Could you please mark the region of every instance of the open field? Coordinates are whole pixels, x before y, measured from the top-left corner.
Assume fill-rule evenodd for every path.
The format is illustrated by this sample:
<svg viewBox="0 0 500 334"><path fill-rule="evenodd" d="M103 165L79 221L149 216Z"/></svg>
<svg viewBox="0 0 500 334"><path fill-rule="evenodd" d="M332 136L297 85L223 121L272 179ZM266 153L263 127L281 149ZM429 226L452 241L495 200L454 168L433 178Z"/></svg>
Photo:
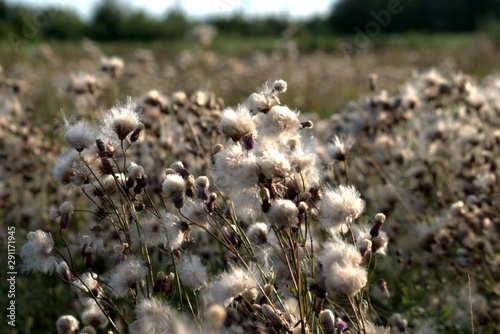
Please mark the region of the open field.
<svg viewBox="0 0 500 334"><path fill-rule="evenodd" d="M14 226L16 252L15 327L0 324L12 333L55 333L56 319L65 314L74 315L80 326L60 333L86 332L109 333L335 333L346 327L353 333L497 333L500 329L500 246L500 186L497 167L500 162L500 61L496 42L485 35L434 35L413 34L379 36L369 46L349 58L341 50L352 38L262 39L247 41L218 36L208 45L187 42L123 43L97 43L91 42L28 44L16 51L8 42L1 42L0 77L0 188L1 248L7 250L8 227ZM9 282L1 279L2 296L12 291ZM0 261L3 273L9 264L6 255Z"/></svg>

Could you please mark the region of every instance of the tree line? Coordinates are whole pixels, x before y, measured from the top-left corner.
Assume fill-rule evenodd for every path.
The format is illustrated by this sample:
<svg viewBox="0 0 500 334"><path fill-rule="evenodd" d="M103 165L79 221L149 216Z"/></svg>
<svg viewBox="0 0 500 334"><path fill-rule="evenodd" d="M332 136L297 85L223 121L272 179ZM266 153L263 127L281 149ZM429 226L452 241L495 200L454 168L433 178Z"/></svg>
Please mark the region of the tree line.
<svg viewBox="0 0 500 334"><path fill-rule="evenodd" d="M204 22L215 26L220 34L238 36L279 36L288 28L292 27L295 34L306 36L354 34L360 30L391 33L412 31L429 32L471 32L492 27L497 28L500 17L500 0L422 0L418 1L404 0L340 0L334 3L326 15L313 17L305 20L293 20L286 16L275 16L252 18L236 13L231 16L207 18ZM89 20L84 20L71 10L48 6L41 9L18 4L10 4L0 0L0 38L28 38L73 40L87 37L97 40L137 40L176 39L183 38L188 30L200 22L188 18L186 14L178 10L169 11L161 17L153 17L142 11L128 8L123 0L103 0L95 7Z"/></svg>

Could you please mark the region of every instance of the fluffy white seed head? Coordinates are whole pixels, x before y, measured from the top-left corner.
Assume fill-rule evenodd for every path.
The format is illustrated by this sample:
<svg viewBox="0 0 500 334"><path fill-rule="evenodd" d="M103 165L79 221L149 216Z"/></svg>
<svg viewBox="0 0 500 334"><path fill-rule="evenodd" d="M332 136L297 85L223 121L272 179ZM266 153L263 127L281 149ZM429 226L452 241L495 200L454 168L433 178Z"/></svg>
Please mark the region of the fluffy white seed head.
<svg viewBox="0 0 500 334"><path fill-rule="evenodd" d="M54 165L53 170L53 177L56 182L62 185L71 185L73 180L78 172L79 171L72 167L77 158L77 152L73 150L65 154L60 155L57 159Z"/></svg>
<svg viewBox="0 0 500 334"><path fill-rule="evenodd" d="M217 187L228 194L234 204L236 214L243 219L251 217L256 217L261 211L259 179L259 169L257 165L255 156L251 153L243 152L242 148L240 144L234 144L215 154L215 167L212 175Z"/></svg>
<svg viewBox="0 0 500 334"><path fill-rule="evenodd" d="M326 273L327 277L325 281L325 287L330 295L343 295L354 296L367 284L367 272L365 268L360 266L342 266L335 262L331 267L327 268Z"/></svg>
<svg viewBox="0 0 500 334"><path fill-rule="evenodd" d="M264 244L267 242L267 237L269 228L267 224L260 222L258 222L251 225L246 233L249 240L252 244L257 244L255 245Z"/></svg>
<svg viewBox="0 0 500 334"><path fill-rule="evenodd" d="M278 97L279 93L286 92L287 88L287 83L283 80L278 80L273 82L269 81L264 84L257 92L250 95L246 101L246 105L250 112L254 114L260 112L266 113L274 106L278 105L280 101Z"/></svg>
<svg viewBox="0 0 500 334"><path fill-rule="evenodd" d="M58 334L73 334L76 329L78 328L79 324L79 322L74 316L70 315L64 315L60 317L59 317L56 322L56 327Z"/></svg>
<svg viewBox="0 0 500 334"><path fill-rule="evenodd" d="M81 120L73 124L68 126L65 135L65 139L69 146L73 148L78 152L82 152L83 150L92 146L97 138L98 132L96 128L85 120Z"/></svg>
<svg viewBox="0 0 500 334"><path fill-rule="evenodd" d="M168 174L163 180L161 184L162 189L164 197L170 197L175 195L176 194L185 192L184 191L185 183L183 177L178 174Z"/></svg>
<svg viewBox="0 0 500 334"><path fill-rule="evenodd" d="M329 188L325 189L322 200L320 205L320 209L323 223L326 228L333 232L340 230L343 225L352 223L356 219L357 219L364 209L365 203L360 197L360 193L356 190L354 186L345 186L341 185L336 188Z"/></svg>
<svg viewBox="0 0 500 334"><path fill-rule="evenodd" d="M40 230L28 232L27 236L28 242L23 245L21 249L20 255L23 261L21 266L22 270L27 272L32 271L39 271L46 274L50 274L57 269L57 261L53 255L54 242L51 234Z"/></svg>
<svg viewBox="0 0 500 334"><path fill-rule="evenodd" d="M350 149L352 148L354 141L351 137L341 137L336 135L328 146L327 149L330 158L335 160L344 161Z"/></svg>
<svg viewBox="0 0 500 334"><path fill-rule="evenodd" d="M223 305L227 307L235 298L242 295L247 290L257 287L259 274L252 267L248 270L238 266L232 265L229 270L224 272L212 283L207 292L209 300L215 303Z"/></svg>
<svg viewBox="0 0 500 334"><path fill-rule="evenodd" d="M136 317L138 319L129 325L129 331L133 334L144 334L142 333L157 334L170 333L172 329L169 323L172 315L170 308L166 303L154 297L141 300L135 309Z"/></svg>
<svg viewBox="0 0 500 334"><path fill-rule="evenodd" d="M139 226L136 225L132 226L130 233L131 239L137 243L135 244L140 244L141 240L145 244L151 246L155 246L166 245L167 241L167 229L165 221L159 218L152 214L151 214L140 220Z"/></svg>
<svg viewBox="0 0 500 334"><path fill-rule="evenodd" d="M221 120L218 126L219 131L229 138L236 142L245 136L252 134L255 130L255 125L252 119L252 117L248 109L241 105L235 110L230 108L226 108L221 115Z"/></svg>
<svg viewBox="0 0 500 334"><path fill-rule="evenodd" d="M275 225L279 228L283 228L295 226L298 222L298 215L299 211L295 204L291 200L278 199L272 202L272 206L266 214L266 216L271 224Z"/></svg>
<svg viewBox="0 0 500 334"><path fill-rule="evenodd" d="M359 292L367 283L367 272L365 268L361 266L362 257L357 248L353 245L343 241L337 240L337 241L324 244L322 250L318 255L317 260L321 265L321 269L318 275L318 282L326 288L327 292L331 295L343 294L352 296Z"/></svg>
<svg viewBox="0 0 500 334"><path fill-rule="evenodd" d="M259 114L258 119L258 129L259 136L267 138L276 141L277 137L283 143L287 143L289 139L296 137L299 133L301 126L298 116L298 112L294 112L285 106L275 106L266 114Z"/></svg>
<svg viewBox="0 0 500 334"><path fill-rule="evenodd" d="M127 176L132 179L135 180L145 175L145 172L143 167L135 163L131 163L131 164L127 169L128 174Z"/></svg>
<svg viewBox="0 0 500 334"><path fill-rule="evenodd" d="M86 308L83 312L81 316L82 323L86 326L90 326L94 328L106 328L109 322L106 316L97 304L92 304Z"/></svg>
<svg viewBox="0 0 500 334"><path fill-rule="evenodd" d="M104 251L105 245L105 241L109 238L109 234L108 230L107 230L102 227L104 225L95 225L80 236L80 243L82 247L91 247L93 253L100 253Z"/></svg>
<svg viewBox="0 0 500 334"><path fill-rule="evenodd" d="M66 215L70 216L72 215L74 211L74 207L72 203L67 201L65 202L64 202L60 205L59 209L62 215Z"/></svg>
<svg viewBox="0 0 500 334"><path fill-rule="evenodd" d="M127 104L114 106L109 110L102 113L101 130L111 140L117 141L116 140L122 141L126 139L129 134L136 130L140 123L140 117L136 110L136 105L130 99Z"/></svg>
<svg viewBox="0 0 500 334"><path fill-rule="evenodd" d="M95 304L94 300L91 296L98 298L102 297L103 291L98 280L98 275L94 273L87 272L80 275L79 278L74 280L73 283L74 287L77 292L80 303L85 307L89 307L93 304Z"/></svg>
<svg viewBox="0 0 500 334"><path fill-rule="evenodd" d="M277 150L269 150L264 153L261 157L257 158L257 163L259 167L261 172L267 179L272 180L277 179L282 179L288 177L291 173L291 167L285 155L281 152Z"/></svg>
<svg viewBox="0 0 500 334"><path fill-rule="evenodd" d="M163 195L172 201L177 208L181 208L183 205L183 201L185 186L185 182L181 175L177 174L169 174L163 179L162 184L162 191Z"/></svg>
<svg viewBox="0 0 500 334"><path fill-rule="evenodd" d="M194 291L199 290L207 286L208 280L208 276L207 269L201 262L200 258L194 254L183 259L178 268L179 277L183 285Z"/></svg>
<svg viewBox="0 0 500 334"><path fill-rule="evenodd" d="M183 243L189 238L190 232L190 227L187 223L182 221L175 215L164 210L160 212L162 221L166 229L166 235L167 243L166 248L173 250L180 248Z"/></svg>
<svg viewBox="0 0 500 334"><path fill-rule="evenodd" d="M143 280L147 273L147 269L141 261L134 257L129 257L126 261L119 263L110 276L108 282L112 292L119 297L123 297L127 295L128 291L132 288L136 288L143 283Z"/></svg>

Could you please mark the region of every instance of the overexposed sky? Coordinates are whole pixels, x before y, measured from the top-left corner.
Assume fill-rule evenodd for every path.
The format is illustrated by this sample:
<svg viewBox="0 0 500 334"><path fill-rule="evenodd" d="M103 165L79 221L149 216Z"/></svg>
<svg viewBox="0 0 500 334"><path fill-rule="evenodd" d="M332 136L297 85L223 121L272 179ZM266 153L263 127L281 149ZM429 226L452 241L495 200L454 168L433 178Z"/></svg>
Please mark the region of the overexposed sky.
<svg viewBox="0 0 500 334"><path fill-rule="evenodd" d="M227 14L231 14L239 11L249 16L274 14L285 15L289 17L298 19L310 17L314 15L326 15L336 0L302 0L300 1L288 0L185 0L118 0L127 6L136 9L143 9L154 16L161 16L167 11L177 7L182 9L185 13L194 18L202 18L208 16ZM103 0L6 0L7 3L19 3L37 6L41 6L50 5L73 9L85 19L89 18L95 5Z"/></svg>

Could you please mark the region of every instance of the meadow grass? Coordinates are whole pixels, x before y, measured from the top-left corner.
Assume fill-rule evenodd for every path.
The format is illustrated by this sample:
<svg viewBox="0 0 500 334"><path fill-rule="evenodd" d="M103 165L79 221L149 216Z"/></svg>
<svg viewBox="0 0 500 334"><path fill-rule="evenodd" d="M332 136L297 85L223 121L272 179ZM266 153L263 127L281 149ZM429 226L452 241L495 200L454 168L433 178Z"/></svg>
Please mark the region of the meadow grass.
<svg viewBox="0 0 500 334"><path fill-rule="evenodd" d="M13 333L52 332L58 315L72 314L85 324L116 332L219 332L332 333L347 325L352 332L381 333L445 333L494 332L499 329L498 277L498 155L499 96L495 44L484 35L415 35L374 38L373 47L348 60L337 48L351 37L310 41L263 39L247 41L221 36L208 47L183 42L129 43L53 43L27 46L18 55L4 45L2 88L2 222L18 227L18 250L35 229L52 233L54 253L38 254L36 244L22 249L25 270L54 272L49 278L30 273L18 277L18 324ZM103 57L119 56L126 64L103 73ZM72 279L65 283L65 272L52 267L53 258L68 261ZM93 281L83 279L87 270L102 274L94 291L81 295ZM75 207L67 227L61 220L68 200ZM370 230L381 217L385 220L379 232ZM123 280L127 271L145 279ZM317 43L334 53L308 49ZM50 245L48 238L37 234L39 244Z"/></svg>

